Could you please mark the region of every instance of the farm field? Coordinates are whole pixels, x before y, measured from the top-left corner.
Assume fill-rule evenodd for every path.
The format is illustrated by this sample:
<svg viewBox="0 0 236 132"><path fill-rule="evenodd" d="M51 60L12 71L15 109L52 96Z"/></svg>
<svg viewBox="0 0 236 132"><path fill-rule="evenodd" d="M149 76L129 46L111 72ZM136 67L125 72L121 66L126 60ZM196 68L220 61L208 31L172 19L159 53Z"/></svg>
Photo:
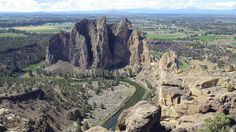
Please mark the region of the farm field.
<svg viewBox="0 0 236 132"><path fill-rule="evenodd" d="M56 33L60 31L62 29L57 28L59 27L51 26L41 25L39 26L27 26L15 27L14 29L18 30L23 31L34 33Z"/></svg>
<svg viewBox="0 0 236 132"><path fill-rule="evenodd" d="M152 39L165 40L174 40L181 39L185 37L185 35L181 34L155 34L149 33L145 36L148 38Z"/></svg>
<svg viewBox="0 0 236 132"><path fill-rule="evenodd" d="M24 31L32 33L57 33L64 29L69 28L72 26L72 23L46 23L46 24L34 26L31 25L27 26L22 26L14 27L14 29L22 31Z"/></svg>

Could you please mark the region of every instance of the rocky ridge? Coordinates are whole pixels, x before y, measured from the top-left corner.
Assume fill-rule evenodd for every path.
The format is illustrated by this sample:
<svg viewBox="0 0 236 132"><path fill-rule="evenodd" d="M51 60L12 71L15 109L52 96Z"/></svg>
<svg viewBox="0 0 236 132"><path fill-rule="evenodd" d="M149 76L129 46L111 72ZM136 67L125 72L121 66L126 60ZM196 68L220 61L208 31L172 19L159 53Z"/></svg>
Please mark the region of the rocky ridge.
<svg viewBox="0 0 236 132"><path fill-rule="evenodd" d="M164 126L173 130L177 130L182 129L186 131L195 131L200 128L206 118L212 117L216 112L222 112L226 114L235 114L235 106L234 102L235 96L235 91L233 90L235 87L235 78L236 74L233 70L217 71L209 71L206 69L197 69L200 66L194 67L187 71L181 71L178 66L178 57L173 51L169 51L171 52L164 53L161 59L151 65L150 68L137 75L136 80L143 82L148 82L154 87L156 92L155 97L151 100L152 104L160 105L162 109L161 122ZM194 118L195 120L191 120Z"/></svg>
<svg viewBox="0 0 236 132"><path fill-rule="evenodd" d="M126 19L122 20L119 24L107 24L107 19L104 17L98 20L89 20L85 19L75 24L75 27L69 32L62 32L53 36L50 40L50 43L47 50L46 59L47 64L55 64L60 60L69 62L75 66L84 69L95 68L112 69L116 69L124 67L128 65L135 66L140 66L150 61L148 48L142 32L132 26L131 22Z"/></svg>

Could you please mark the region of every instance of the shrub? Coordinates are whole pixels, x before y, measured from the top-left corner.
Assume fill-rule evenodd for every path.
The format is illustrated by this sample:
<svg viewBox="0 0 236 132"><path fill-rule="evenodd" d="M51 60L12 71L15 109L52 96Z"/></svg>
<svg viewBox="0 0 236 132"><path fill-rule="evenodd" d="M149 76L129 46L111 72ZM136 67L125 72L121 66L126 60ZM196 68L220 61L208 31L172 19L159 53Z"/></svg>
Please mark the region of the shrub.
<svg viewBox="0 0 236 132"><path fill-rule="evenodd" d="M207 118L204 122L204 127L198 131L202 132L227 132L229 128L232 118L231 116L227 115L226 115L223 113L218 113L212 118Z"/></svg>
<svg viewBox="0 0 236 132"><path fill-rule="evenodd" d="M81 124L80 123L80 119L78 117L77 122L77 126L75 132L82 132Z"/></svg>
<svg viewBox="0 0 236 132"><path fill-rule="evenodd" d="M229 84L227 88L228 93L229 92L233 92L235 90L233 85L231 84Z"/></svg>

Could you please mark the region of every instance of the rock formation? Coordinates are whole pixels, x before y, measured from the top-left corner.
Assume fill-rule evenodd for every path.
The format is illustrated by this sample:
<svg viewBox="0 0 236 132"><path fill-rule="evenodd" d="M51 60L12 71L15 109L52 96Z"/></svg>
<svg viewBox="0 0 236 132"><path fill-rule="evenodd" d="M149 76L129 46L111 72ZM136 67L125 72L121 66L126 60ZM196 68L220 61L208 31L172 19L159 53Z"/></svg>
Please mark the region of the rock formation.
<svg viewBox="0 0 236 132"><path fill-rule="evenodd" d="M108 132L108 130L100 126L96 126L94 127L93 127L86 131L87 132Z"/></svg>
<svg viewBox="0 0 236 132"><path fill-rule="evenodd" d="M118 119L117 127L116 127L118 131L133 132L152 132L157 131L161 132L163 129L164 128L160 125L161 111L161 107L159 106L157 107L148 103L143 101L138 103L134 106L122 112Z"/></svg>
<svg viewBox="0 0 236 132"><path fill-rule="evenodd" d="M177 54L176 56L175 52L171 51L164 53L162 57L159 62L159 68L165 71L167 71L172 72L172 71L177 69L179 68L178 65Z"/></svg>
<svg viewBox="0 0 236 132"><path fill-rule="evenodd" d="M150 61L149 55L149 51L143 35L139 30L132 27L131 23L126 19L122 20L118 25L111 24L107 24L107 19L104 17L99 20L89 20L85 19L75 24L75 26L71 32L62 32L53 36L50 40L46 56L46 62L49 64L55 64L60 60L69 62L78 67L83 68L81 69L96 68L113 69L125 67L127 65L137 65L139 66Z"/></svg>

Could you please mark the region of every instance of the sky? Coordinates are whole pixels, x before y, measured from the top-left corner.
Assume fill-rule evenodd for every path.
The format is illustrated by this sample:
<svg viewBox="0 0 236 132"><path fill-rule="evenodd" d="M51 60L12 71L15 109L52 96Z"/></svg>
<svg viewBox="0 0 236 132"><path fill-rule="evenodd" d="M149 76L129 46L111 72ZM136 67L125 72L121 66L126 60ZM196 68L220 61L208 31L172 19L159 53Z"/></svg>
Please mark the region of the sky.
<svg viewBox="0 0 236 132"><path fill-rule="evenodd" d="M206 9L223 10L227 10L236 9L236 0L0 0L0 12L46 12L69 11L81 11L96 10L125 9L142 8L165 9L182 9L189 8Z"/></svg>

